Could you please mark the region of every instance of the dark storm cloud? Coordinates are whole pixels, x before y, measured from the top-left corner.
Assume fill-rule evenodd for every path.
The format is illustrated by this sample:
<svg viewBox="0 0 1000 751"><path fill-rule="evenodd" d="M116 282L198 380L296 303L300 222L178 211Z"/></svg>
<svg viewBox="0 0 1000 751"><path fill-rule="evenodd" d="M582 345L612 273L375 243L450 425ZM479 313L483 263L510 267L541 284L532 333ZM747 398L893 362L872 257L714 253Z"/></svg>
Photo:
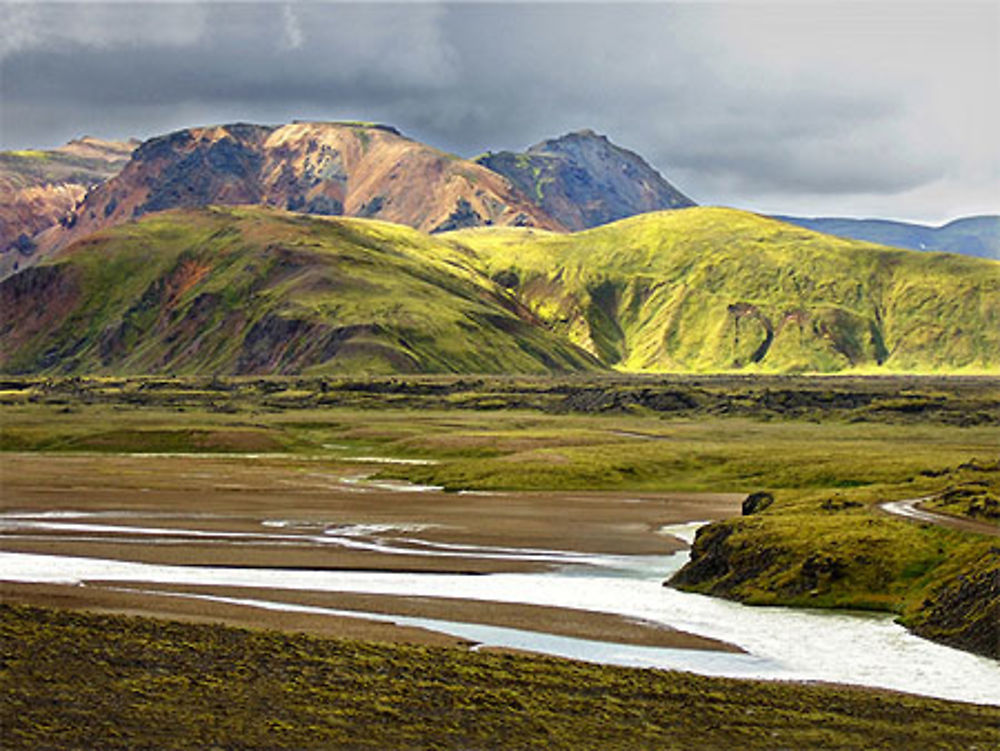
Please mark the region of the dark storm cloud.
<svg viewBox="0 0 1000 751"><path fill-rule="evenodd" d="M878 213L911 216L986 211L997 194L1000 165L994 143L998 122L997 8L995 4L840 3L766 4L734 1L722 4L342 4L338 3L64 4L15 3L3 7L1 128L4 146L52 145L85 132L109 136L146 136L188 125L237 120L277 122L299 119L369 119L390 122L417 138L462 154L516 147L587 126L642 154L697 200L771 210Z"/></svg>

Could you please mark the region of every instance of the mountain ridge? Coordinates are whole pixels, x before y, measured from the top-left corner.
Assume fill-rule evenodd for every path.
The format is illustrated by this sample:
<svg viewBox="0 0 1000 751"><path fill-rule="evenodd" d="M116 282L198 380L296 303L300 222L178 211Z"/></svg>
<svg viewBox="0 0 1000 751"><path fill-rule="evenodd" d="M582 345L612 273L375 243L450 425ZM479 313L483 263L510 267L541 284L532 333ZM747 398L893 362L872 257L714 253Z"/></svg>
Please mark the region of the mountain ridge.
<svg viewBox="0 0 1000 751"><path fill-rule="evenodd" d="M947 252L1000 260L1000 215L976 215L957 218L937 226L883 219L862 219L831 217L801 217L776 215L772 218L835 236L915 250Z"/></svg>
<svg viewBox="0 0 1000 751"><path fill-rule="evenodd" d="M606 362L629 372L714 372L736 370L755 372L837 372L849 370L924 372L957 370L1000 373L1000 262L949 254L930 254L839 239L748 212L722 208L700 207L639 215L569 236L512 229L468 230L447 235L477 251L486 273L508 281L512 292L557 331Z"/></svg>
<svg viewBox="0 0 1000 751"><path fill-rule="evenodd" d="M649 211L690 207L695 204L638 155L587 128L538 142L523 152L491 152L466 160L409 138L391 125L367 122L317 122L297 120L285 125L236 124L187 128L139 142L118 143L85 137L53 151L4 152L0 157L0 279L41 261L90 233L157 210L212 205L260 205L313 214L373 217L438 232L493 225L527 225L559 231L578 231ZM776 217L812 229L899 247L940 250L993 258L1000 257L1000 217L966 217L937 228L880 220Z"/></svg>
<svg viewBox="0 0 1000 751"><path fill-rule="evenodd" d="M536 144L525 158L546 166L534 182L524 183L523 176L450 154L405 136L393 126L367 122L315 122L298 120L286 125L229 124L187 128L151 138L134 147L131 158L74 193L56 215L39 215L23 225L25 237L16 249L11 239L0 245L0 277L38 262L88 234L153 211L214 205L260 205L311 214L355 216L382 219L433 232L488 225L525 225L560 231L579 229L648 210L684 206L692 203L637 155L590 131L580 131Z"/></svg>
<svg viewBox="0 0 1000 751"><path fill-rule="evenodd" d="M29 261L36 248L35 235L65 219L71 215L90 189L116 174L127 162L138 141L116 142L85 136L55 149L0 152L0 278L16 271L22 263Z"/></svg>
<svg viewBox="0 0 1000 751"><path fill-rule="evenodd" d="M364 123L298 123L270 126L241 123L185 129L144 141L122 171L86 195L71 226L53 228L39 239L39 245L55 250L95 231L159 210L217 205L260 205L320 215L351 215L383 219L430 231L459 228L474 223L515 223L561 229L512 188L506 180L484 168L402 136L394 128Z"/></svg>

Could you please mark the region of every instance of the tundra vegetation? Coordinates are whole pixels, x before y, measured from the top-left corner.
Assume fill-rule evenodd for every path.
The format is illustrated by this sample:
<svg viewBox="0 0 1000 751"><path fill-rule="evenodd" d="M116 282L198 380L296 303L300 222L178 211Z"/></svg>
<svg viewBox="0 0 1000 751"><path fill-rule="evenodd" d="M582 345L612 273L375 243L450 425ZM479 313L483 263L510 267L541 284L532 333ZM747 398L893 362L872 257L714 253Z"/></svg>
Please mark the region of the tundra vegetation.
<svg viewBox="0 0 1000 751"><path fill-rule="evenodd" d="M68 247L62 255L0 282L0 306L24 313L0 324L0 372L32 374L260 374L361 375L404 373L481 373L536 374L604 372L891 373L990 374L1000 366L1000 267L994 260L901 250L834 238L748 213L728 209L694 208L646 214L578 233L558 234L530 228L486 227L433 235L374 219L318 218L245 206L154 212L141 220L98 231Z"/></svg>
<svg viewBox="0 0 1000 751"><path fill-rule="evenodd" d="M675 585L755 603L877 609L896 613L907 626L933 639L996 657L998 538L891 517L878 508L884 501L932 496L943 511L988 524L1000 486L996 424L1000 416L1000 383L993 378L745 377L739 376L637 377L592 375L556 377L6 377L0 385L1 449L20 452L258 452L335 464L357 455L433 459L431 464L386 465L380 475L458 489L534 489L705 490L771 494L747 516L705 528ZM997 743L998 710L858 689L736 681L576 664L526 656L326 640L303 636L9 606L2 609L5 748L67 747L400 748L536 747L541 738L550 748L858 748L989 748Z"/></svg>
<svg viewBox="0 0 1000 751"><path fill-rule="evenodd" d="M0 605L0 684L5 696L0 711L5 749L75 748L392 749L494 748L608 749L731 748L990 748L1000 741L1000 709L833 686L711 679L687 674L597 666L522 655L471 653L465 650L321 639L304 635Z"/></svg>

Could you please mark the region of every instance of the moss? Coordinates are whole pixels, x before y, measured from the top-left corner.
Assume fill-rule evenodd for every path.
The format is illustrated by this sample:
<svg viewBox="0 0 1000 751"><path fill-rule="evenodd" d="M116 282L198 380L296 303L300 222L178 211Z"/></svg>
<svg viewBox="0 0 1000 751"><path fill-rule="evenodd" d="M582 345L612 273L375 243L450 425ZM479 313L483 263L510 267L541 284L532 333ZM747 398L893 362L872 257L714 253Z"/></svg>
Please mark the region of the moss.
<svg viewBox="0 0 1000 751"><path fill-rule="evenodd" d="M586 370L600 367L590 356L544 329L521 320L515 307L497 285L468 264L465 254L416 231L388 223L359 220L320 220L249 208L167 212L92 238L87 252L73 254L50 269L43 285L73 284L79 294L65 302L72 306L59 325L42 329L7 352L3 367L15 371L122 373L345 372L349 373L490 371L511 373ZM34 288L21 291L23 296L45 294Z"/></svg>
<svg viewBox="0 0 1000 751"><path fill-rule="evenodd" d="M607 361L624 371L875 372L995 371L994 353L1000 349L1000 267L991 261L890 249L814 233L741 211L713 208L695 208L642 215L576 234L538 236L517 228L456 232L450 236L474 250L487 272L518 267L524 301L554 328L585 348L599 339L607 317L621 330L621 358ZM628 291L599 319L591 315L592 290L606 282Z"/></svg>
<svg viewBox="0 0 1000 751"><path fill-rule="evenodd" d="M5 698L0 710L5 749L66 748L316 748L385 749L481 748L624 749L702 748L706 749L991 747L999 741L1000 709L843 687L705 678L686 674L596 666L542 658L320 639L299 635L0 605L0 682Z"/></svg>
<svg viewBox="0 0 1000 751"><path fill-rule="evenodd" d="M715 524L698 536L690 562L673 580L679 587L754 603L847 608L875 608L900 614L904 622L929 638L1000 659L1000 633L997 628L1000 605L1000 559L994 538L892 518L877 508L877 504L889 500L947 493L949 472L938 476L895 485L877 484L857 491L843 492L838 503L818 502L816 493L785 491L767 511L749 518ZM817 507L834 513L816 514ZM1000 472L992 482L1000 483Z"/></svg>

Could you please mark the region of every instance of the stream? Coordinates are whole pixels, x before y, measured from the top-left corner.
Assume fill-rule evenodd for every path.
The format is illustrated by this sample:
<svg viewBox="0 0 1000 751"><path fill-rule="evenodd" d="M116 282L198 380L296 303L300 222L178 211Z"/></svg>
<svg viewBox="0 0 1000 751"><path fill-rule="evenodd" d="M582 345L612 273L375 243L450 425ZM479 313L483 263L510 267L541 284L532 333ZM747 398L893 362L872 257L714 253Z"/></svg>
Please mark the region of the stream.
<svg viewBox="0 0 1000 751"><path fill-rule="evenodd" d="M84 540L111 534L116 543L175 544L212 538L229 544L280 545L325 544L380 553L545 562L551 568L542 572L475 575L164 565L81 557L0 552L0 580L85 585L94 581L113 589L116 583L156 594L236 604L265 609L357 617L428 629L489 646L512 648L606 664L681 670L712 676L830 682L884 688L954 700L1000 705L1000 663L918 638L893 622L892 616L772 607L751 607L716 598L677 591L661 584L688 559L687 551L664 556L628 556L539 549L438 543L420 538L421 525L323 525L276 519L261 521L259 532L208 531L166 524L186 517L161 515L156 526L122 523L123 513L113 513L115 523L104 523L99 512L0 514L0 530L8 540L58 532L63 540ZM643 620L735 644L747 653L637 646L470 623L341 610L260 599L163 592L169 584L264 588L288 591L361 593L421 597L442 597L571 608ZM700 523L666 526L661 531L689 542Z"/></svg>

